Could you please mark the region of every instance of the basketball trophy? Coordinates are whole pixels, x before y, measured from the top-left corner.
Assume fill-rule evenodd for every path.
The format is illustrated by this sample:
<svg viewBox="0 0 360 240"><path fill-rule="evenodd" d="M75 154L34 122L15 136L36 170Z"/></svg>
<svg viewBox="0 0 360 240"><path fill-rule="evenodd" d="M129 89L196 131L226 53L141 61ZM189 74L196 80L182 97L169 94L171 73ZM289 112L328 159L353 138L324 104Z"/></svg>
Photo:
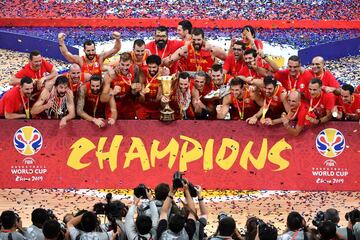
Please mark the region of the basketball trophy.
<svg viewBox="0 0 360 240"><path fill-rule="evenodd" d="M161 81L162 91L163 95L169 99L170 99L171 92L173 79L173 76L161 76L157 79ZM168 102L167 102L165 106L161 111L160 120L166 122L175 120L174 115L174 110L171 109Z"/></svg>

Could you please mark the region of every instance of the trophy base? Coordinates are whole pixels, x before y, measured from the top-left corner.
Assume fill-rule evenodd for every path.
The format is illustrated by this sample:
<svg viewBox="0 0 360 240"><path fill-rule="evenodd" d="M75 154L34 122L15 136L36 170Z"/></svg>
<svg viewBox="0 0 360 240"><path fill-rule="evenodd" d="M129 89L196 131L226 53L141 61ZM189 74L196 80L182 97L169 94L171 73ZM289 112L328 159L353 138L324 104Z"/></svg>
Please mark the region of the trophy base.
<svg viewBox="0 0 360 240"><path fill-rule="evenodd" d="M174 115L174 111L167 105L161 112L160 110L161 115L160 116L160 120L165 122L174 121L175 119Z"/></svg>

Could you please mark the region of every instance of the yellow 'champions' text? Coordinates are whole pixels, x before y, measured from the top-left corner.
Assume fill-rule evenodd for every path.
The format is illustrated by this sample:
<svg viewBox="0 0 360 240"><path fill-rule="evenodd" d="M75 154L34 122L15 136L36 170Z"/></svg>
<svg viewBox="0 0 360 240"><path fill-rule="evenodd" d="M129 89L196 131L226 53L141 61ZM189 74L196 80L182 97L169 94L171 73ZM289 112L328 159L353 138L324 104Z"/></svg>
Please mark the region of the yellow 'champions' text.
<svg viewBox="0 0 360 240"><path fill-rule="evenodd" d="M141 164L142 170L145 171L156 167L156 160L167 159L169 169L173 168L177 158L179 159L179 164L178 168L181 172L188 170L188 164L197 161L202 160L203 170L209 170L213 169L215 164L224 170L228 170L236 164L247 171L250 163L255 169L260 170L264 168L267 161L275 167L271 171L281 171L285 169L289 166L289 161L283 158L280 154L284 151L292 149L291 145L283 139L279 140L273 145L269 146L267 138L263 138L256 157L252 153L252 149L255 143L252 141L247 142L240 152L240 143L234 139L228 138L222 138L221 143L216 145L217 152L214 152L215 139L208 139L205 144L201 144L198 140L184 135L179 136L180 141L172 137L165 147L159 150L161 142L155 139L152 142L150 149L146 149L145 145L142 139L138 137L131 137L131 145L125 151L125 156L119 156L120 148L125 146L121 145L124 138L122 135L114 135L108 151L104 151L104 146L108 139L107 137L100 137L96 146L93 142L86 138L81 138L71 145L71 151L66 164L77 171L88 167L93 163L92 161L84 162L82 161L84 157L92 152L96 156L99 168L104 170L104 163L108 164L111 171L115 171L118 167L119 162L118 159L125 159L122 168L127 169L133 164Z"/></svg>

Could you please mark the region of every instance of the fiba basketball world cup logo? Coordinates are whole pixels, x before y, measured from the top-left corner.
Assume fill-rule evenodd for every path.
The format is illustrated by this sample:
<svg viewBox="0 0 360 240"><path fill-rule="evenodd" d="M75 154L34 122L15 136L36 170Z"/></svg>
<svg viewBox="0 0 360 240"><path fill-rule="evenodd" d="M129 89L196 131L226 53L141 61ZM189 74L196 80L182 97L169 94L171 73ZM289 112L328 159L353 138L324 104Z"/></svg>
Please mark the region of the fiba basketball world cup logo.
<svg viewBox="0 0 360 240"><path fill-rule="evenodd" d="M43 142L43 138L40 132L35 128L31 126L25 126L17 130L13 138L13 141L15 149L21 154L26 156L30 156L35 154L36 153L41 149Z"/></svg>
<svg viewBox="0 0 360 240"><path fill-rule="evenodd" d="M345 139L343 135L339 130L332 128L328 128L326 129L325 129L319 133L316 139L316 147L320 154L328 158L334 158L338 156L342 153L345 148Z"/></svg>

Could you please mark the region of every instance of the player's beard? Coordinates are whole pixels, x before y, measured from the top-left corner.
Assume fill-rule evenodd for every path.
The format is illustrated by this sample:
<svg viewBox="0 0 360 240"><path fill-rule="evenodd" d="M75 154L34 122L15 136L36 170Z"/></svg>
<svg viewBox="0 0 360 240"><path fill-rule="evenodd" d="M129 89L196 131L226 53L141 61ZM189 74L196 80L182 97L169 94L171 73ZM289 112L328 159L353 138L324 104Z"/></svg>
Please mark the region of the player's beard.
<svg viewBox="0 0 360 240"><path fill-rule="evenodd" d="M154 72L156 71L149 71L150 76L153 77L157 75L158 71Z"/></svg>
<svg viewBox="0 0 360 240"><path fill-rule="evenodd" d="M91 89L92 94L96 95L100 95L99 94L101 90L102 89Z"/></svg>
<svg viewBox="0 0 360 240"><path fill-rule="evenodd" d="M93 60L95 58L95 54L86 54L86 58L89 60Z"/></svg>
<svg viewBox="0 0 360 240"><path fill-rule="evenodd" d="M158 48L160 49L164 49L167 43L167 39L166 41L164 40L156 40L155 42Z"/></svg>
<svg viewBox="0 0 360 240"><path fill-rule="evenodd" d="M76 84L80 82L80 77L71 77L71 79L74 85L75 84Z"/></svg>
<svg viewBox="0 0 360 240"><path fill-rule="evenodd" d="M61 98L65 96L66 92L60 92L62 93L58 92L57 91L57 95L60 99Z"/></svg>
<svg viewBox="0 0 360 240"><path fill-rule="evenodd" d="M186 87L181 88L183 87L180 87L181 94L182 92L183 94L187 92L188 88L189 87L184 88Z"/></svg>
<svg viewBox="0 0 360 240"><path fill-rule="evenodd" d="M193 45L195 50L200 51L202 47L202 44L196 44L194 43Z"/></svg>

